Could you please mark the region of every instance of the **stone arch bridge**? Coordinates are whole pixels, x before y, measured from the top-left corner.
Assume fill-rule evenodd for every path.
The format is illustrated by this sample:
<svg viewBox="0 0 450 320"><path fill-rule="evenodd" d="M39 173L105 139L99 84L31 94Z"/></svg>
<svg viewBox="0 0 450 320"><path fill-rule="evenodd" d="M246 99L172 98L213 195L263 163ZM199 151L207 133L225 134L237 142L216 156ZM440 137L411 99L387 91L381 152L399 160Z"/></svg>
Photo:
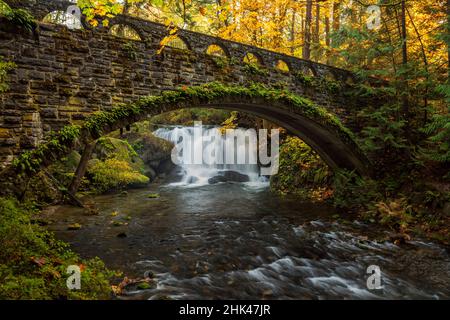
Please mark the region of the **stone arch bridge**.
<svg viewBox="0 0 450 320"><path fill-rule="evenodd" d="M83 124L90 115L99 111L107 111L119 104L131 104L143 97L159 95L163 92L216 82L229 85L249 86L254 83L263 83L266 87L282 89L310 100L314 106L312 116L306 112L296 112L290 103L270 103L263 97L241 99L235 95L224 96L222 100L197 104L206 107L224 108L249 112L279 124L300 137L317 151L331 167L354 169L363 174L369 172L368 161L354 142L344 138L325 122L318 121L313 114L322 114L322 119L335 117L340 119L345 127L355 131L359 128L356 113L362 106L379 103L373 99L362 99L354 95L352 83L356 76L349 71L190 31L180 30L177 34L186 46L182 49L167 46L161 53L157 53L162 39L169 34L166 26L134 17L120 15L111 19L110 26L119 24L127 26L135 31L141 40L131 40L111 35L109 27L90 28L82 19L83 28L76 31L60 25L39 22L35 32L29 32L0 18L0 55L16 64L9 77L9 90L0 96L0 163L4 166L12 162L22 151L37 148L51 131L58 131L68 124ZM42 0L30 0L22 1L8 0L11 7L28 9L40 22L48 14L55 11L65 11L72 3L64 1ZM220 47L225 56L217 57L206 53L211 44ZM258 66L243 62L249 53L258 59ZM178 101L176 107L194 107L198 105L187 105ZM281 62L286 67L282 70L276 68ZM372 85L379 85L374 79Z"/></svg>

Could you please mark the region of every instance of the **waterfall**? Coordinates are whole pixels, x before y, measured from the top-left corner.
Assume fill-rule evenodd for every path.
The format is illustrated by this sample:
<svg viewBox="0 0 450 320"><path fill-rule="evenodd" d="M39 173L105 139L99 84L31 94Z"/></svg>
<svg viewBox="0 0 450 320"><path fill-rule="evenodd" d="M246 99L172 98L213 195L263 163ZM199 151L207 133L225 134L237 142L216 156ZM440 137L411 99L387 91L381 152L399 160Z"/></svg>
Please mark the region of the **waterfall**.
<svg viewBox="0 0 450 320"><path fill-rule="evenodd" d="M245 183L250 186L268 186L268 178L260 176L260 172L258 164L249 160L253 155L256 156L258 151L257 144L252 144L246 136L246 129L239 128L234 130L235 138L231 146L224 133L223 135L218 127L203 128L201 135L197 134L194 126L191 127L168 127L160 128L153 132L154 135L163 139L170 141L176 145L178 142L180 145L184 137L189 137L190 144L184 145L181 152L176 153L178 163L182 170L182 180L175 185L181 185L198 186L226 182L238 182ZM225 160L227 151L230 152L230 147L236 160L239 155L246 155L244 163L236 161L231 164ZM201 164L191 161L195 156L198 160L201 156ZM198 150L204 150L203 155L198 155Z"/></svg>

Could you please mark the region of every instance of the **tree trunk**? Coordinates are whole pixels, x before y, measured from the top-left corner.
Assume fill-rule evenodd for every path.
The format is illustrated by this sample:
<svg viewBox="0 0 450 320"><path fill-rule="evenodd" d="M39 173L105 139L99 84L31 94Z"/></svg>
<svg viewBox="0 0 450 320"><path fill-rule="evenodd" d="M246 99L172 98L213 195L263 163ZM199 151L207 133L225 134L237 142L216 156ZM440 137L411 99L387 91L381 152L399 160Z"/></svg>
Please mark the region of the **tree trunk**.
<svg viewBox="0 0 450 320"><path fill-rule="evenodd" d="M316 12L315 21L314 38L314 43L317 44L319 43L320 37L320 5L318 1L316 4Z"/></svg>
<svg viewBox="0 0 450 320"><path fill-rule="evenodd" d="M330 21L328 17L326 17L325 20L325 39L327 50L331 49L330 48L331 43L330 30ZM330 64L330 56L329 51L327 51L326 58L326 63L329 64Z"/></svg>
<svg viewBox="0 0 450 320"><path fill-rule="evenodd" d="M291 45L290 52L291 50L291 55L294 55L295 51L295 46L294 48L295 42L295 32L296 14L296 10L293 10L292 14L291 29Z"/></svg>
<svg viewBox="0 0 450 320"><path fill-rule="evenodd" d="M424 100L424 118L423 120L425 125L427 123L428 113L428 96L429 92L428 88L429 84L429 66L427 57L424 44L422 38L422 37L417 27L409 10L406 7L406 10L408 14L409 19L414 29L420 44L423 61L426 74L426 80L425 93L423 98Z"/></svg>
<svg viewBox="0 0 450 320"><path fill-rule="evenodd" d="M450 33L450 0L447 0L447 28L446 33L447 31L447 37ZM450 39L447 39L447 43L448 59L448 81L450 84Z"/></svg>
<svg viewBox="0 0 450 320"><path fill-rule="evenodd" d="M68 193L72 195L74 197L80 185L81 181L84 176L86 172L88 161L90 160L91 156L96 144L96 142L92 142L94 143L88 143L85 147L78 166L76 170L75 174L68 189Z"/></svg>
<svg viewBox="0 0 450 320"><path fill-rule="evenodd" d="M340 27L339 14L339 10L340 4L336 2L333 1L332 5L332 9L333 27L333 31L338 31Z"/></svg>
<svg viewBox="0 0 450 320"><path fill-rule="evenodd" d="M312 0L307 0L306 13L305 25L304 40L302 56L303 59L308 60L310 59L311 53L311 33L312 13Z"/></svg>
<svg viewBox="0 0 450 320"><path fill-rule="evenodd" d="M408 59L407 48L407 40L406 17L406 0L402 0L401 5L401 26L402 48L402 63L404 68L407 68ZM402 109L403 115L405 119L409 119L409 113L408 92L408 88L407 77L408 76L404 75L403 83L402 102Z"/></svg>

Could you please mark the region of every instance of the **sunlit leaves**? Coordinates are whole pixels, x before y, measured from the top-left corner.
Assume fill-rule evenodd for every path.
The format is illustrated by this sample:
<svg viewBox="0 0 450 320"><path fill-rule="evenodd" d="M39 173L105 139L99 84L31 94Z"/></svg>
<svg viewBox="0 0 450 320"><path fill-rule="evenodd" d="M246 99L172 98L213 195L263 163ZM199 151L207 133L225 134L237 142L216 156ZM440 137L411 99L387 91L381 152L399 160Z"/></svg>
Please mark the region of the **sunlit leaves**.
<svg viewBox="0 0 450 320"><path fill-rule="evenodd" d="M111 18L118 14L122 13L123 9L123 1L117 0L78 0L77 3L80 8L85 16L87 21L93 26L95 27L99 25L100 21L104 20L108 20L108 18ZM107 22L103 22L102 21L103 25L107 25Z"/></svg>

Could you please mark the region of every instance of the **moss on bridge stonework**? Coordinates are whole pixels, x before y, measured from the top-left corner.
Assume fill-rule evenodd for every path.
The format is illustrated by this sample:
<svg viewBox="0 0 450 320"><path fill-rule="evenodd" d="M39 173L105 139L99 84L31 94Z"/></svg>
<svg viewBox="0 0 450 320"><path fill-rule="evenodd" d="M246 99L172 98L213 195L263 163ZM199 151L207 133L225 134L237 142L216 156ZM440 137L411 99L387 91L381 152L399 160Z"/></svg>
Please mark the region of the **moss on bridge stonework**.
<svg viewBox="0 0 450 320"><path fill-rule="evenodd" d="M218 83L211 83L206 85L180 88L176 90L164 92L156 96L148 96L128 105L119 105L109 111L96 112L87 118L82 125L68 125L58 132L52 133L48 139L33 150L25 152L18 156L11 165L5 168L0 175L2 181L9 183L7 188L2 188L2 193L11 187L14 193L20 193L22 183L41 169L60 159L81 144L91 142L113 131L153 115L178 109L193 107L225 107L234 103L255 104L264 104L273 108L287 111L306 118L324 128L339 139L356 153L364 157L356 143L352 133L336 117L307 99L283 90L268 89L262 85L255 84L249 87L233 86L228 86Z"/></svg>

